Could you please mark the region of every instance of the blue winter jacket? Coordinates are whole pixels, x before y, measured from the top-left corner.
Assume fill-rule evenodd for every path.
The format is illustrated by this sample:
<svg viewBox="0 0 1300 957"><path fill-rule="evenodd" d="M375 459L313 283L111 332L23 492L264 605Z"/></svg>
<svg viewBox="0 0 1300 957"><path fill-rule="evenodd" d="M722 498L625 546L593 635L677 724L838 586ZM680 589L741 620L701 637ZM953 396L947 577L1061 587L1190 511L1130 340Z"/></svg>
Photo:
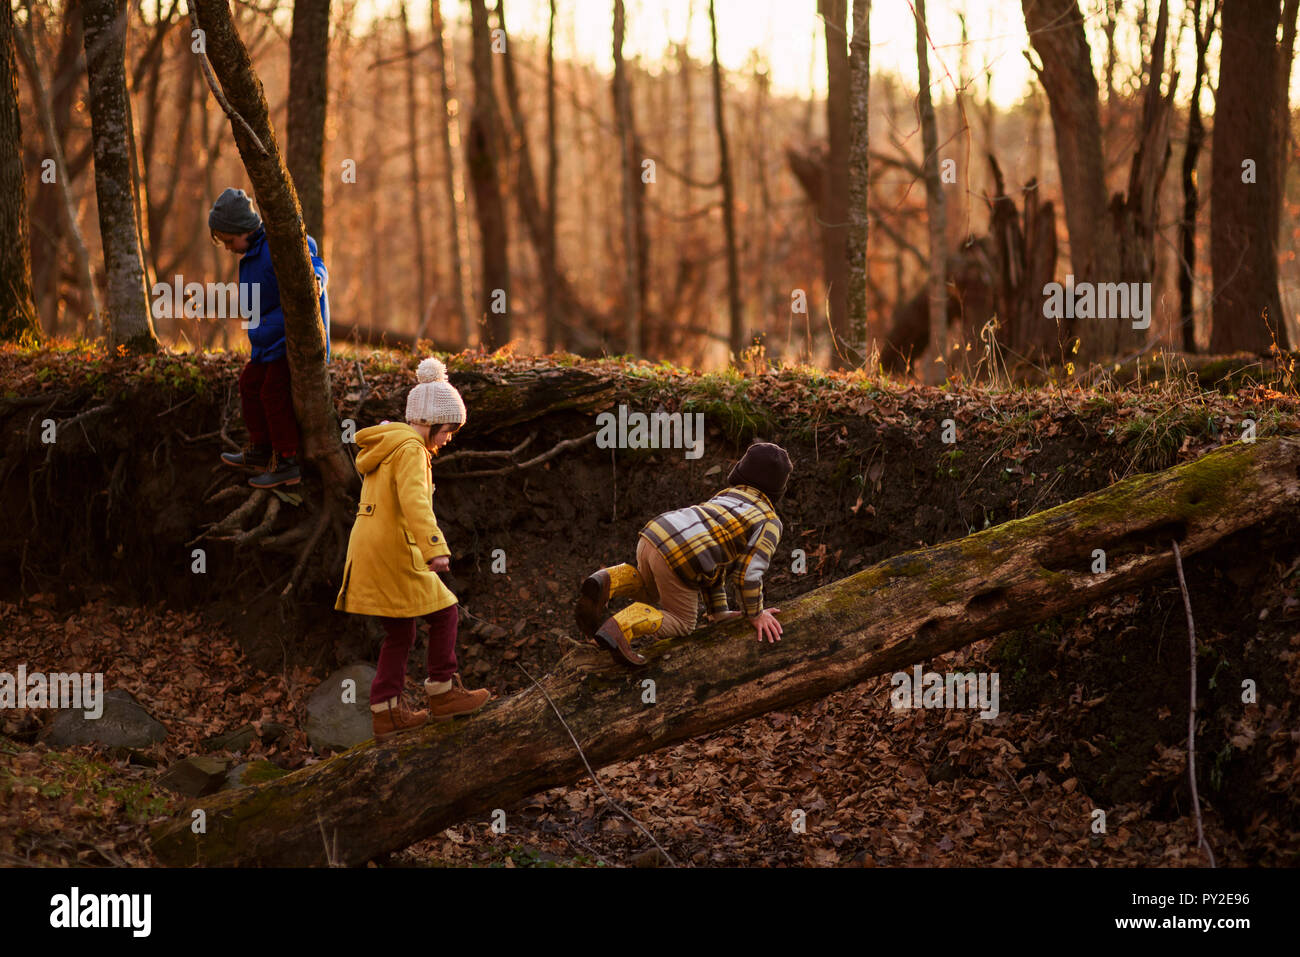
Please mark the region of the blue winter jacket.
<svg viewBox="0 0 1300 957"><path fill-rule="evenodd" d="M247 319L252 362L269 363L286 355L285 329L277 278L273 270L269 245L262 226L251 236L249 249L239 260L240 304L253 304L252 289L256 289L259 314L255 326L253 318ZM320 309L324 327L324 336L328 362L330 354L330 320L327 291L328 271L318 255L316 241L308 235L307 240L313 269L321 284Z"/></svg>

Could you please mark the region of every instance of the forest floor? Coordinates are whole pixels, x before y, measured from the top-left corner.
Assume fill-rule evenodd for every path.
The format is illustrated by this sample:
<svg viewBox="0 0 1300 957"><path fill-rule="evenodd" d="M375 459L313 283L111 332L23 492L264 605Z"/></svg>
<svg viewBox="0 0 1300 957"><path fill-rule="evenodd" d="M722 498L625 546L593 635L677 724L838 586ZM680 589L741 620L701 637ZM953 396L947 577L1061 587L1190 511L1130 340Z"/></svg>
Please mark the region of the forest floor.
<svg viewBox="0 0 1300 957"><path fill-rule="evenodd" d="M1180 589L1172 578L923 664L928 671L999 671L1002 697L999 717L984 720L969 710L892 710L889 677L597 771L605 790L681 864L727 866L1202 866L1186 781L1188 642ZM695 376L669 367L607 361L583 367L709 416L717 437L699 462L665 455L616 465L596 449L552 463L519 486L495 479L468 487L440 478L435 504L450 541L467 543L454 587L474 616L496 626L489 638L462 632L459 654L467 682L511 694L553 664L574 641L570 610L577 582L601 563L623 559L643 519L713 484L749 436L783 441L801 469L781 510L787 534L768 586L772 605L921 543L941 541L1075 498L1130 473L1167 467L1239 438L1248 417L1261 435L1300 433L1300 399L1251 385L1223 394L1175 384L1125 390L928 388L811 373ZM0 605L0 661L53 671L104 672L168 727L168 739L143 751L51 750L35 740L49 713L0 710L0 865L151 865L147 826L185 803L155 784L161 769L202 749L204 740L249 723L279 722L296 730L278 742L223 756L235 762L264 758L290 770L317 760L301 730L307 696L334 666L375 655L364 634L323 642L335 613L315 604L318 628L297 633L230 618L242 586L204 601L149 600L133 586L111 532L72 567L30 563ZM1300 858L1300 530L1300 520L1243 533L1186 562L1200 645L1198 777L1206 840L1221 865L1296 865ZM380 862L388 866L613 866L661 864L650 842L589 780L505 808L506 833L495 833L487 816L444 831ZM159 359L166 372L150 401L166 412L197 367L211 382L203 413L173 425L196 437L211 429L239 362L235 357ZM93 357L0 355L7 399L61 386L75 392L95 370ZM409 360L380 356L364 363L375 421L409 386ZM485 569L490 545L505 541L512 571L495 577ZM459 368L528 369L533 359L465 360ZM335 372L339 405L357 398L360 379ZM179 462L170 496L194 495L190 468ZM939 443L940 423L951 416L963 434L955 449ZM1242 677L1259 682L1259 705L1239 704ZM110 359L97 367L106 378L144 374ZM790 572L791 547L806 548L808 573ZM33 494L25 475L8 473L12 497ZM545 427L559 437L575 423L556 413ZM409 686L416 701L419 659L412 657ZM509 433L492 438L495 448L514 445Z"/></svg>

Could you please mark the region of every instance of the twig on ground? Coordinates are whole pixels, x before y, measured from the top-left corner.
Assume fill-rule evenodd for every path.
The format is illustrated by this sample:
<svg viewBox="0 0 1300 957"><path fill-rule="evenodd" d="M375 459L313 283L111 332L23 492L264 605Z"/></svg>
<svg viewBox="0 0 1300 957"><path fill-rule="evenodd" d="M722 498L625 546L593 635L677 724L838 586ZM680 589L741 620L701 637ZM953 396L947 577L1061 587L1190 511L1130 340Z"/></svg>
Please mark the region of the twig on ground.
<svg viewBox="0 0 1300 957"><path fill-rule="evenodd" d="M608 803L617 810L645 835L660 852L672 867L676 867L675 861L648 830L634 817L612 798L598 778L588 761L578 741L556 705L545 689L517 660L516 665L542 694L554 712L572 741L591 778Z"/></svg>
<svg viewBox="0 0 1300 957"><path fill-rule="evenodd" d="M1174 540L1173 547L1177 575L1182 593L1189 631L1190 659L1190 696L1188 722L1188 772L1197 832L1197 846L1204 849L1208 857L1211 869L1216 867L1214 855L1204 836L1195 769L1195 722L1197 694L1196 645L1193 616L1178 543Z"/></svg>

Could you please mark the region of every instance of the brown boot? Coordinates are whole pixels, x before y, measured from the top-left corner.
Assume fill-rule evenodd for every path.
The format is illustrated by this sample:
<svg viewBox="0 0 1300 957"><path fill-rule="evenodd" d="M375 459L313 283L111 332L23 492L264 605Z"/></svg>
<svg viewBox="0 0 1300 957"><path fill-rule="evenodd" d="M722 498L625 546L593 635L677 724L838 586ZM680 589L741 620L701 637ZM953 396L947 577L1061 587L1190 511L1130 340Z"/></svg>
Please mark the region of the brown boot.
<svg viewBox="0 0 1300 957"><path fill-rule="evenodd" d="M607 616L605 608L610 599L616 597L629 597L635 600L643 600L647 597L644 584L636 566L626 563L600 569L587 578L581 586L579 599L575 608L575 617L581 634L585 637L592 638Z"/></svg>
<svg viewBox="0 0 1300 957"><path fill-rule="evenodd" d="M371 707L372 715L372 728L376 741L382 742L396 734L421 727L428 722L428 712L423 710L410 711L398 696Z"/></svg>
<svg viewBox="0 0 1300 957"><path fill-rule="evenodd" d="M491 699L492 695L488 689L469 690L464 687L460 675L456 672L449 681L439 682L425 681L425 689L431 718L435 720L443 720L471 714L479 710Z"/></svg>

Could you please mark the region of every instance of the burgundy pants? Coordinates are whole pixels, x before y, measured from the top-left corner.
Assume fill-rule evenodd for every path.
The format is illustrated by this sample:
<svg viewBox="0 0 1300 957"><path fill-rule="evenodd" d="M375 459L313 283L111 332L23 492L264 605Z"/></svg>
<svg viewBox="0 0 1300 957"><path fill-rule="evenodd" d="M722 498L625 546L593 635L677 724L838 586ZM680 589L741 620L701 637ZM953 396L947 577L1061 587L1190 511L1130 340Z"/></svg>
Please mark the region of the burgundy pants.
<svg viewBox="0 0 1300 957"><path fill-rule="evenodd" d="M396 618L380 617L386 632L370 693L370 704L379 704L401 695L405 685L407 659L416 639L416 618ZM429 628L427 656L427 676L430 681L439 682L449 680L458 668L455 649L458 626L458 605L454 604L423 617Z"/></svg>
<svg viewBox="0 0 1300 957"><path fill-rule="evenodd" d="M272 446L277 457L296 456L299 448L299 430L293 407L290 384L290 373L286 356L266 363L250 361L240 374L239 386L243 418L250 437L250 445L257 447Z"/></svg>

